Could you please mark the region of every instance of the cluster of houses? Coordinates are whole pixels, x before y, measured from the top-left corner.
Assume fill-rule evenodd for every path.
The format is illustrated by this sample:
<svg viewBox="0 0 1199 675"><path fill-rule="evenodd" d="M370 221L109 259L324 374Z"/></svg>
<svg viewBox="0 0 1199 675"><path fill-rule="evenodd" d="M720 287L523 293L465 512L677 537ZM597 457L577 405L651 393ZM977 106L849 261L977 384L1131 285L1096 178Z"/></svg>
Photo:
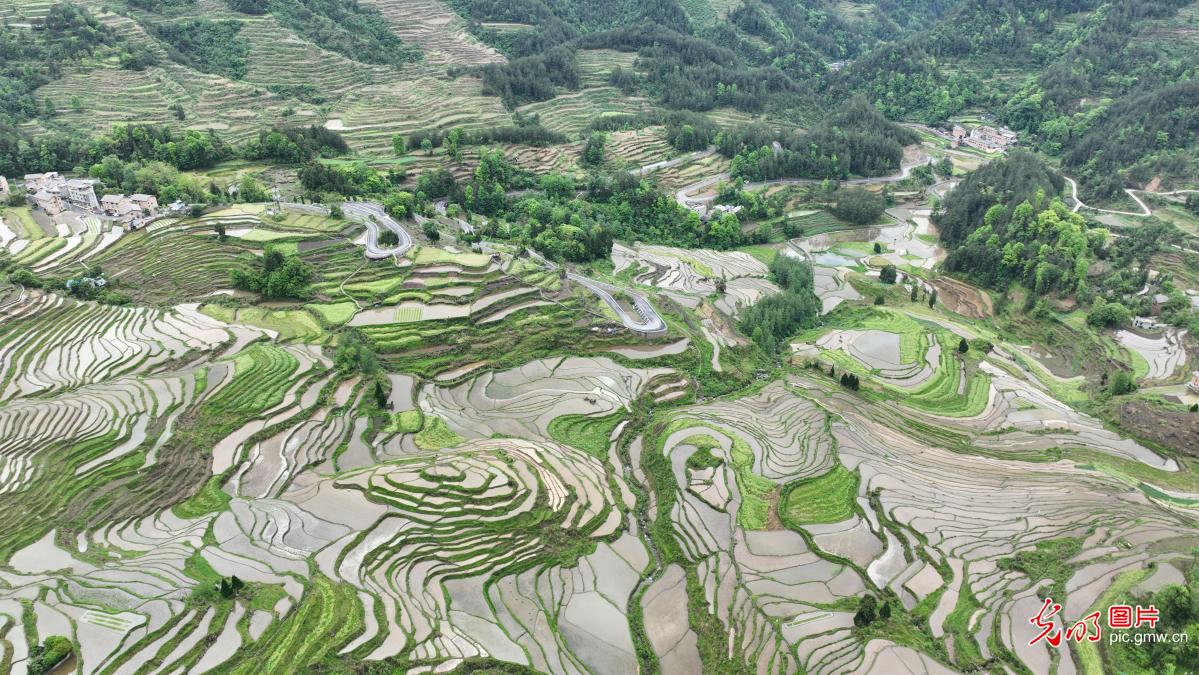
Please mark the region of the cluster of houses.
<svg viewBox="0 0 1199 675"><path fill-rule="evenodd" d="M983 125L972 128L968 131L959 124L952 128L951 137L952 148L957 148L963 145L986 151L994 151L1005 152L1010 148L1018 144L1018 134L1014 131L1005 127L996 127Z"/></svg>
<svg viewBox="0 0 1199 675"><path fill-rule="evenodd" d="M707 222L712 220L721 218L725 213L737 214L744 208L740 205L729 205L719 204L713 205L709 208L706 204L700 203L687 203L688 207L699 215L702 221Z"/></svg>
<svg viewBox="0 0 1199 675"><path fill-rule="evenodd" d="M137 229L147 220L158 214L159 207L156 197L144 194L124 195L106 195L98 199L95 192L96 179L66 179L55 171L41 174L29 174L24 177L25 189L29 199L35 206L51 216L59 214L72 207L97 215L109 217L123 224L129 230Z"/></svg>

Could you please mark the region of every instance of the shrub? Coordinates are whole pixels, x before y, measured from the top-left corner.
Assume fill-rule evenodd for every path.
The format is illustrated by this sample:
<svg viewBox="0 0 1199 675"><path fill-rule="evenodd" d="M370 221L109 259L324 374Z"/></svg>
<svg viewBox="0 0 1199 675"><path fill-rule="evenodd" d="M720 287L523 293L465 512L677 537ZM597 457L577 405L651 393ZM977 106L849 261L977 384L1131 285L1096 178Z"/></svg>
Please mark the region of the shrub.
<svg viewBox="0 0 1199 675"><path fill-rule="evenodd" d="M438 242L440 238L440 233L433 221L426 221L422 226L422 231L431 242Z"/></svg>
<svg viewBox="0 0 1199 675"><path fill-rule="evenodd" d="M1109 386L1109 390L1112 395L1125 395L1133 392L1138 388L1131 374L1127 371L1119 370L1110 379Z"/></svg>
<svg viewBox="0 0 1199 675"><path fill-rule="evenodd" d="M44 288L44 282L28 268L21 267L14 270L9 273L9 281L14 284L34 288Z"/></svg>
<svg viewBox="0 0 1199 675"><path fill-rule="evenodd" d="M855 614L853 620L855 626L859 628L865 628L875 621L877 617L877 601L874 596L867 594L860 599L858 611Z"/></svg>
<svg viewBox="0 0 1199 675"><path fill-rule="evenodd" d="M897 279L897 269L895 265L888 264L883 267L880 272L880 282L887 284L894 284Z"/></svg>
<svg viewBox="0 0 1199 675"><path fill-rule="evenodd" d="M1106 303L1099 299L1087 318L1087 322L1092 325L1100 327L1115 327L1123 325L1132 319L1132 311L1120 303Z"/></svg>
<svg viewBox="0 0 1199 675"><path fill-rule="evenodd" d="M356 329L349 329L340 335L334 357L334 364L337 369L347 372L372 373L379 368L378 358L374 350L364 335Z"/></svg>
<svg viewBox="0 0 1199 675"><path fill-rule="evenodd" d="M60 636L48 636L43 643L34 647L30 652L28 659L27 672L31 675L37 675L50 672L57 665L69 657L73 650L73 644L68 638Z"/></svg>

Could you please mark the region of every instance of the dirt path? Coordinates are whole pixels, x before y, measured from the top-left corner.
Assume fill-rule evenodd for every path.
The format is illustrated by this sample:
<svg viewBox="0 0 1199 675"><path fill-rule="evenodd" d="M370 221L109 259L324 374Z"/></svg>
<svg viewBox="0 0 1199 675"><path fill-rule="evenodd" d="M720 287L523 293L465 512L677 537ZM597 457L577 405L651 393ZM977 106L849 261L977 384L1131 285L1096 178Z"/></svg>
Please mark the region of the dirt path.
<svg viewBox="0 0 1199 675"><path fill-rule="evenodd" d="M1159 192L1144 190L1125 189L1124 192L1136 202L1141 209L1140 213L1105 209L1090 206L1082 202L1078 194L1078 186L1075 180L1067 176L1062 176L1071 184L1072 198L1076 203L1072 210L1077 213L1084 208L1095 212L1134 217L1149 217L1153 215L1152 209L1139 197L1137 193L1161 197L1171 197L1189 194L1199 194L1199 190L1190 189Z"/></svg>

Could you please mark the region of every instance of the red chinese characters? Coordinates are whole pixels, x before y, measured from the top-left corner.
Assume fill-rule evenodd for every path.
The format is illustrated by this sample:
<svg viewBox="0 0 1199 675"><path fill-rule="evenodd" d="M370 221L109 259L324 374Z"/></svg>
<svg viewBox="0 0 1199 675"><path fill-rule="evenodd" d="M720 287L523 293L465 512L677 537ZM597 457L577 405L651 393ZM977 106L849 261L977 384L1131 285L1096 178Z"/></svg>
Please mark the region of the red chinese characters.
<svg viewBox="0 0 1199 675"><path fill-rule="evenodd" d="M1084 617L1075 623L1066 631L1065 635L1066 639L1081 643L1084 639L1091 642L1099 642L1101 638L1101 627L1099 621L1101 612L1097 610L1091 614Z"/></svg>
<svg viewBox="0 0 1199 675"><path fill-rule="evenodd" d="M1062 611L1062 605L1054 602L1052 598L1046 598L1038 614L1028 620L1041 632L1028 643L1032 647L1043 640L1053 647L1059 647L1063 641L1080 643L1084 641L1099 642L1102 636L1102 628L1100 624L1101 611L1096 611L1083 617L1063 630L1054 619ZM1153 629L1159 619L1159 612L1152 604L1147 607L1124 605L1111 605L1107 611L1107 624L1109 628L1118 630L1147 627Z"/></svg>
<svg viewBox="0 0 1199 675"><path fill-rule="evenodd" d="M1155 606L1151 605L1144 608L1139 605L1136 608L1136 627L1140 628L1146 623L1150 629L1154 628L1159 618L1158 611Z"/></svg>
<svg viewBox="0 0 1199 675"><path fill-rule="evenodd" d="M1128 605L1114 605L1109 607L1108 612L1108 626L1112 629L1128 629L1133 627L1134 623L1134 619L1133 608Z"/></svg>
<svg viewBox="0 0 1199 675"><path fill-rule="evenodd" d="M1040 612L1028 620L1042 632L1030 641L1028 646L1034 646L1043 639L1054 647L1058 647L1062 640L1062 632L1056 626L1052 618L1061 611L1062 606L1053 602L1052 598L1046 598Z"/></svg>

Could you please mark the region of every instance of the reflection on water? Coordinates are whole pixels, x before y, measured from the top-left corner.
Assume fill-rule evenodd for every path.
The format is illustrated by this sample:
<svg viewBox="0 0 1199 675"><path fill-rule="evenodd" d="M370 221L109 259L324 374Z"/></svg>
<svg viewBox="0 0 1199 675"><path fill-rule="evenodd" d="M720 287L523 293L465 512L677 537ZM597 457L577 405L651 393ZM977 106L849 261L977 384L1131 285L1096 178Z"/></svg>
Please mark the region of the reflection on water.
<svg viewBox="0 0 1199 675"><path fill-rule="evenodd" d="M813 254L812 258L816 265L829 267L853 266L856 262L849 258L837 254L830 251L821 252Z"/></svg>

